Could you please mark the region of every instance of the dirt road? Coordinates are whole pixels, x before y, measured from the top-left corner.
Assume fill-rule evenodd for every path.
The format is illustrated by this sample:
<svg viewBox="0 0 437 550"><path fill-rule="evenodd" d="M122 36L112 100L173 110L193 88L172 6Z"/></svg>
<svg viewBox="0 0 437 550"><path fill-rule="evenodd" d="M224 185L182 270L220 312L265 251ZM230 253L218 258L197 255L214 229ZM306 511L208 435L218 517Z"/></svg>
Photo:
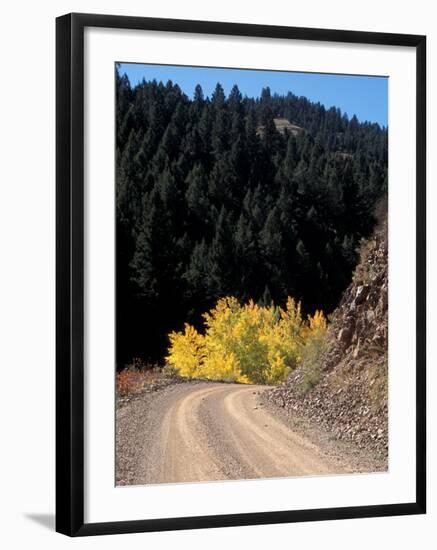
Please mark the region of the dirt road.
<svg viewBox="0 0 437 550"><path fill-rule="evenodd" d="M131 479L120 479L120 484L140 484L279 477L336 473L345 473L350 470L348 466L333 462L313 443L294 432L280 419L260 404L260 396L267 387L224 384L197 383L178 385L152 397L141 422L141 403L137 404L138 421L136 438L139 443L135 446L136 459L131 461Z"/></svg>

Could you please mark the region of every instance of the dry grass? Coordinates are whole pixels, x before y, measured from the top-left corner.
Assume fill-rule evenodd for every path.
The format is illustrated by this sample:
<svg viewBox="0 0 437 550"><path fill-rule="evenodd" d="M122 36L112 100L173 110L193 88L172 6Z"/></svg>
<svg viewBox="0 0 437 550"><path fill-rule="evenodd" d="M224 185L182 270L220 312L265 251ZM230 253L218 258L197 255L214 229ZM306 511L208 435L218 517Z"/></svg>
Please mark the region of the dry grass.
<svg viewBox="0 0 437 550"><path fill-rule="evenodd" d="M155 365L151 365L139 359L135 359L125 368L116 374L116 388L117 396L122 397L135 395L140 393L145 389L164 379L173 378L175 374L172 369L166 368L160 368Z"/></svg>
<svg viewBox="0 0 437 550"><path fill-rule="evenodd" d="M273 121L275 125L277 131L284 134L286 131L295 136L303 132L304 132L304 128L292 123L288 120L284 118L274 118ZM264 126L257 126L257 133L260 137L264 135Z"/></svg>
<svg viewBox="0 0 437 550"><path fill-rule="evenodd" d="M143 371L128 367L117 373L116 378L116 390L118 396L125 396L139 393L147 386L153 383L155 377L152 371Z"/></svg>
<svg viewBox="0 0 437 550"><path fill-rule="evenodd" d="M325 336L324 334L312 339L305 347L303 351L302 364L300 368L300 376L297 385L297 389L300 394L304 395L320 381L322 373L321 370L321 358L326 347Z"/></svg>
<svg viewBox="0 0 437 550"><path fill-rule="evenodd" d="M378 410L387 406L388 402L388 364L387 357L385 357L380 361L372 364L367 371L367 377L368 383L366 387L370 403L373 409Z"/></svg>

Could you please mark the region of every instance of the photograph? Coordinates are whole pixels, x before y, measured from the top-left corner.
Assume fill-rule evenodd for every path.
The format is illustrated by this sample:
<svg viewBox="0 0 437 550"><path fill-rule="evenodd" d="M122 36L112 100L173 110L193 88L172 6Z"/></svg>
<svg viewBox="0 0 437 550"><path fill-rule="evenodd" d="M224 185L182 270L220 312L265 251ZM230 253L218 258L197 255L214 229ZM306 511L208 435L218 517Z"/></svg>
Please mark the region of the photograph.
<svg viewBox="0 0 437 550"><path fill-rule="evenodd" d="M7 549L82 550L156 549L163 550L263 550L286 546L309 550L430 550L437 531L437 475L429 476L429 464L437 463L437 431L429 426L437 417L433 396L437 391L437 349L431 343L437 328L437 247L431 242L437 231L437 185L427 185L427 173L437 177L437 147L437 125L428 122L437 87L437 43L437 30L430 3L420 0L404 11L395 1L367 3L359 14L342 0L287 3L200 2L196 0L73 2L8 2L3 10L2 163L2 332L2 516L1 546Z"/></svg>
<svg viewBox="0 0 437 550"><path fill-rule="evenodd" d="M116 340L115 391L116 486L374 473L388 471L388 77L376 76L147 64L120 62L115 63L115 115Z"/></svg>

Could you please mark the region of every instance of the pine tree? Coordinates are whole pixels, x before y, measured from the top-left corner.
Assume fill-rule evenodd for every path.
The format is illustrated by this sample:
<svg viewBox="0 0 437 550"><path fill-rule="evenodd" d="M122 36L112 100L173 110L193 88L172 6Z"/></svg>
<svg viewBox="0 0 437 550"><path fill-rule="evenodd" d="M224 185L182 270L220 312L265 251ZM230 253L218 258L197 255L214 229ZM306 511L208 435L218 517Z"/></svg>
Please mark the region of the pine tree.
<svg viewBox="0 0 437 550"><path fill-rule="evenodd" d="M224 108L225 104L225 96L223 88L221 84L217 82L217 84L211 98L212 103L214 107L217 111L219 111Z"/></svg>
<svg viewBox="0 0 437 550"><path fill-rule="evenodd" d="M195 88L194 96L193 101L197 104L203 105L204 101L204 94L202 88L198 83Z"/></svg>
<svg viewBox="0 0 437 550"><path fill-rule="evenodd" d="M209 250L210 271L211 287L212 293L217 297L230 294L234 284L233 276L234 274L234 267L233 263L234 253L233 238L231 229L229 216L224 207L222 207L219 214L215 227L215 234Z"/></svg>

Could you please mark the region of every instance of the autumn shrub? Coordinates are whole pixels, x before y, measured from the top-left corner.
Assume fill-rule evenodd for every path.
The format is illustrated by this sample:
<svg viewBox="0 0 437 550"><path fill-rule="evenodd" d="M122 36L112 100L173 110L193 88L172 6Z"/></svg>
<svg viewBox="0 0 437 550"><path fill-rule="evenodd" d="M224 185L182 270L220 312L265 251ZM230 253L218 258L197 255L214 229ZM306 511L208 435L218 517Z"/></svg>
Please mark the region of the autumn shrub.
<svg viewBox="0 0 437 550"><path fill-rule="evenodd" d="M133 369L126 368L116 374L116 383L117 395L121 396L125 396L130 395L136 393L141 390L143 384L143 380L140 372Z"/></svg>
<svg viewBox="0 0 437 550"><path fill-rule="evenodd" d="M176 368L181 376L191 378L195 378L201 375L200 370L203 363L205 351L204 337L200 334L190 325L186 323L184 328L184 332L180 333L173 332L169 335L170 345L170 351L168 359L168 364Z"/></svg>
<svg viewBox="0 0 437 550"><path fill-rule="evenodd" d="M300 303L288 297L285 309L275 306L264 307L250 301L242 306L235 297L226 297L219 300L213 309L203 315L205 328L204 333L200 333L192 326L186 323L183 332L173 332L169 335L170 345L166 362L174 368L184 377L231 381L243 383L276 384L284 380L292 370L300 364L304 350L315 337L319 337L326 329L326 321L322 312L316 312L314 316L304 320L302 316Z"/></svg>
<svg viewBox="0 0 437 550"><path fill-rule="evenodd" d="M116 374L116 392L118 396L123 397L140 393L145 388L155 382L157 378L170 375L167 373L163 373L162 370L153 365L144 362L138 358L134 358L130 364Z"/></svg>

